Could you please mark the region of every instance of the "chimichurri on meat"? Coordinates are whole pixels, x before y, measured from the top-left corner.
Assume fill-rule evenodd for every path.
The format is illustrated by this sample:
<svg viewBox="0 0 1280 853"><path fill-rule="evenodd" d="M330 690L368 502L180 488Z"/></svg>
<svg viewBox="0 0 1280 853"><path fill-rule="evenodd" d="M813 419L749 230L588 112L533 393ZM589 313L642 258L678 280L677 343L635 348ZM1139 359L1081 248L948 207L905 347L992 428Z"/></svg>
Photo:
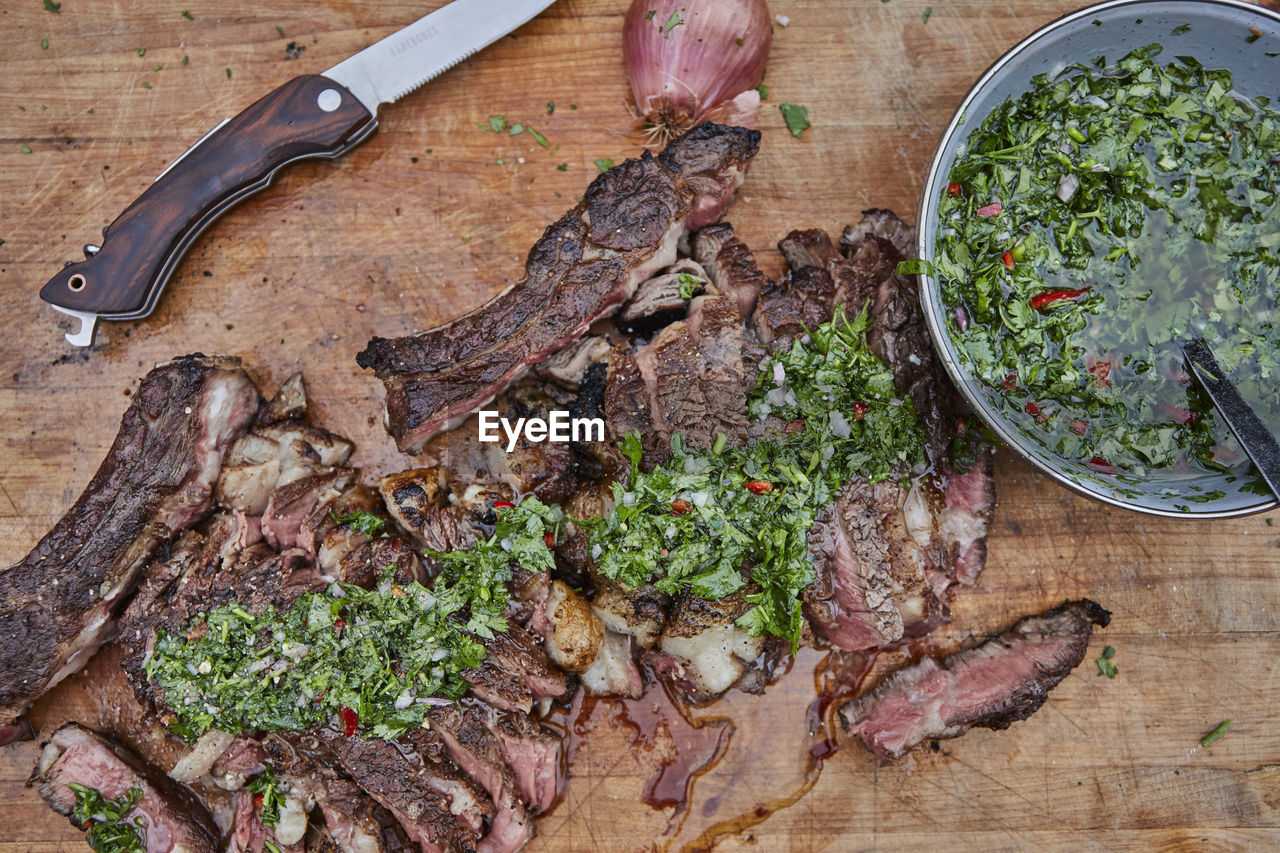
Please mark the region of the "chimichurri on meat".
<svg viewBox="0 0 1280 853"><path fill-rule="evenodd" d="M1202 334L1242 391L1273 429L1280 425L1280 332L1274 323L1280 247L1280 116L1263 96L1250 100L1233 91L1229 71L1206 69L1191 56L1160 64L1160 45L1148 45L1109 65L1103 58L1072 66L1055 76L1038 75L1029 91L998 106L970 136L941 194L934 270L947 308L949 334L958 351L1012 420L1051 450L1103 474L1170 477L1249 464L1185 369L1175 340L1193 331Z"/></svg>

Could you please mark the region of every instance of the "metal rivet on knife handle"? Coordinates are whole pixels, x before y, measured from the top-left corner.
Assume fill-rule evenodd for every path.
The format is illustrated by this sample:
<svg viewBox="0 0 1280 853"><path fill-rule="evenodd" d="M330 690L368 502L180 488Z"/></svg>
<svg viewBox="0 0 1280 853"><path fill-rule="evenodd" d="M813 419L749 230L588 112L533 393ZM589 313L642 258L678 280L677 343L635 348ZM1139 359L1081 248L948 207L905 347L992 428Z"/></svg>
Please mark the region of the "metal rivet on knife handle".
<svg viewBox="0 0 1280 853"><path fill-rule="evenodd" d="M78 273L71 275L66 284L70 290L74 292L80 292L86 287L87 281L84 275Z"/></svg>
<svg viewBox="0 0 1280 853"><path fill-rule="evenodd" d="M317 104L322 111L327 112L332 112L338 108L341 104L341 95L336 89L328 88L320 92L317 98Z"/></svg>

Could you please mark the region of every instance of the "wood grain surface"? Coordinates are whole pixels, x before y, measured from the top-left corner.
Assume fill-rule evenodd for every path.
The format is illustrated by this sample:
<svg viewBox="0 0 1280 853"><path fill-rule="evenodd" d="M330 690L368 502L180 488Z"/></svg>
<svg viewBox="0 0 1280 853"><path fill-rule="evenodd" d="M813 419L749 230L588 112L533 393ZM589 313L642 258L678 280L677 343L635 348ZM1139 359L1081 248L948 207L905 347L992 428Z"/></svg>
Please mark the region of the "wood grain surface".
<svg viewBox="0 0 1280 853"><path fill-rule="evenodd" d="M36 298L40 286L144 190L165 165L221 120L297 74L319 72L437 5L425 2L63 0L57 14L25 0L0 6L0 559L18 561L74 500L107 450L130 392L153 362L190 351L239 355L266 390L304 369L320 422L358 441L357 462L373 475L406 464L381 429L381 386L353 360L370 334L397 335L432 325L482 302L520 273L524 255L541 230L571 205L597 170L592 161L637 154L620 54L621 0L562 0L537 20L382 112L380 132L339 162L299 165L206 232L183 263L155 315L141 322L103 325L93 350L74 350L62 340L59 316ZM749 828L718 839L716 850L1274 849L1280 846L1280 535L1269 517L1190 523L1125 514L1076 498L1003 452L998 463L999 506L981 584L960 598L937 644L946 646L1069 598L1088 595L1113 611L1115 620L1039 714L1003 733L978 731L890 767L878 767L858 744L844 744L808 795ZM768 70L761 151L729 217L771 274L781 266L772 244L793 226L838 229L869 207L889 207L910 218L935 141L972 80L1011 43L1072 7L1052 0L935 0L925 23L926 0L776 1L791 25L777 29ZM651 809L639 801L654 758L671 745L663 733L639 745L614 708L605 704L577 723L591 731L576 751L567 798L540 826L535 851L685 848L717 822L794 792L803 780L804 709L814 693L804 659L763 700L737 695L703 714L732 716L736 726L725 759L700 779L688 813ZM85 850L80 834L23 785L38 748L30 742L0 750L0 852ZM137 711L111 689L112 662L102 657L36 706L33 718L44 733L73 714L92 724L128 729ZM492 114L533 125L552 145L476 129ZM775 105L784 100L807 105L813 128L799 141L788 135ZM1119 678L1098 678L1093 662L1104 644L1115 646ZM1229 717L1231 731L1207 749L1199 737Z"/></svg>

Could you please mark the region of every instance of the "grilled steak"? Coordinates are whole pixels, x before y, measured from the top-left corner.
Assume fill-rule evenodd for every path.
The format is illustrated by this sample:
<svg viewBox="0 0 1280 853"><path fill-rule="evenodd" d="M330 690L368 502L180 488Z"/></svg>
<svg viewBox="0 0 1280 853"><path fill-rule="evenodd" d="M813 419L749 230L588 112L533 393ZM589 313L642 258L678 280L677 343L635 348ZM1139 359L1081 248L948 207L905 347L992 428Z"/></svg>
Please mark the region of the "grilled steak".
<svg viewBox="0 0 1280 853"><path fill-rule="evenodd" d="M976 725L999 730L1030 716L1044 703L1049 692L1083 659L1094 625L1106 627L1111 614L1086 598L1020 621L1009 630L977 646L940 659L929 657L893 674L868 693L844 706L840 712L845 727L860 738L882 760L897 759L922 740L957 737Z"/></svg>
<svg viewBox="0 0 1280 853"><path fill-rule="evenodd" d="M421 848L410 838L394 815L341 773L331 752L310 733L283 733L264 738L263 747L272 764L294 789L306 792L323 814L325 825L333 841L342 853L421 853Z"/></svg>
<svg viewBox="0 0 1280 853"><path fill-rule="evenodd" d="M911 624L926 620L941 607L927 584L943 556L931 536L921 545L908 526L907 502L916 496L893 481L872 484L855 480L837 498L821 510L809 534L809 550L817 570L815 581L804 592L804 612L813 630L836 647L847 650L870 648L902 640ZM925 489L924 484L916 484L911 491Z"/></svg>
<svg viewBox="0 0 1280 853"><path fill-rule="evenodd" d="M643 464L647 471L669 459L672 434L680 433L686 446L711 447L719 433L725 434L731 447L743 443L747 436L747 389L756 379L747 373L743 325L734 300L717 292L694 298L688 318L661 329L652 341L630 353L621 347L612 353L605 393L606 424L617 441L632 431L640 433L644 450Z"/></svg>
<svg viewBox="0 0 1280 853"><path fill-rule="evenodd" d="M563 674L553 668L541 646L527 631L512 624L506 632L497 633L490 639L480 639L485 648L486 658L475 668L464 671L462 675L470 684L473 695L501 709L528 713L536 699L560 697L568 688Z"/></svg>
<svg viewBox="0 0 1280 853"><path fill-rule="evenodd" d="M640 283L675 260L676 246L691 215L704 222L723 211L757 149L759 132L704 123L670 144L660 156L625 161L596 178L587 190L583 202L548 229L529 254L525 276L487 304L450 323L419 334L392 340L374 337L356 359L362 367L373 368L386 387L387 426L402 451L417 451L426 440L492 399L533 365L580 338L595 319L608 315L630 297Z"/></svg>
<svg viewBox="0 0 1280 853"><path fill-rule="evenodd" d="M757 267L752 253L749 248L736 237L730 224L724 221L699 230L693 241L693 255L719 290L733 298L743 319L750 317L767 279Z"/></svg>
<svg viewBox="0 0 1280 853"><path fill-rule="evenodd" d="M888 365L899 391L910 399L926 431L926 452L932 471L904 487L894 483L853 482L821 512L808 540L818 576L805 593L805 612L815 633L839 648L849 650L874 647L925 633L947 617L945 604L955 583L972 584L985 563L987 526L995 503L991 453L977 452L966 469L951 460L952 446L967 427L962 403L934 355L919 305L917 277L897 274L902 247L914 244L913 231L889 211L867 211L862 222L845 230L838 247L823 230L793 231L778 243L790 269L781 283L764 285L752 321L758 336L775 350L786 349L805 329L829 320L838 306L851 318L866 307L869 313L868 348Z"/></svg>
<svg viewBox="0 0 1280 853"><path fill-rule="evenodd" d="M258 407L258 392L236 360L188 356L158 366L142 380L108 455L77 502L23 561L0 572L0 724L22 714L31 702L67 675L80 669L109 635L122 605L139 583L143 569L173 537L202 519L212 508L212 492L226 448L247 428Z"/></svg>
<svg viewBox="0 0 1280 853"><path fill-rule="evenodd" d="M186 788L148 767L135 755L123 746L74 722L69 722L58 729L44 746L30 781L39 785L39 794L56 812L71 817L77 797L67 783L74 783L98 790L105 800L116 800L137 786L142 793L129 817L140 817L145 825L145 853L214 853L218 848L218 829L204 805Z"/></svg>

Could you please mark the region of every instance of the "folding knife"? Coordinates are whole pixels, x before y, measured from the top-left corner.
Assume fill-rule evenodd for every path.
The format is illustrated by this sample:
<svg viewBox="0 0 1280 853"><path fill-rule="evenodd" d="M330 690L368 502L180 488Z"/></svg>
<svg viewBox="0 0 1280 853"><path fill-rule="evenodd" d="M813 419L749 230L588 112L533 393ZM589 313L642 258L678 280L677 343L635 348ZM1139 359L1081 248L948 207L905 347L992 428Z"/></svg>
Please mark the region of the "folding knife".
<svg viewBox="0 0 1280 853"><path fill-rule="evenodd" d="M43 286L39 296L57 310L80 320L79 330L64 337L75 346L91 346L98 320L130 321L150 315L184 253L211 222L240 201L268 186L279 169L297 160L340 157L376 130L378 106L394 101L535 17L555 0L455 0L321 73L294 78L218 125L167 167L149 188L103 231L102 244L84 246L85 260L68 265Z"/></svg>

